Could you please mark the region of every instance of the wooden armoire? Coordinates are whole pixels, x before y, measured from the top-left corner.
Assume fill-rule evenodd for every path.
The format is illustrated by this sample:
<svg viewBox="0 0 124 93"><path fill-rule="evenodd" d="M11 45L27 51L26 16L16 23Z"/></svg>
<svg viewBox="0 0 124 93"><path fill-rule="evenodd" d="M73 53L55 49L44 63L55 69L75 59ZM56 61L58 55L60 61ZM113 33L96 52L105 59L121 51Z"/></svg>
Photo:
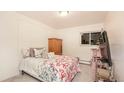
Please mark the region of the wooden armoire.
<svg viewBox="0 0 124 93"><path fill-rule="evenodd" d="M62 39L54 38L48 38L48 50L49 52L53 52L57 55L62 55Z"/></svg>

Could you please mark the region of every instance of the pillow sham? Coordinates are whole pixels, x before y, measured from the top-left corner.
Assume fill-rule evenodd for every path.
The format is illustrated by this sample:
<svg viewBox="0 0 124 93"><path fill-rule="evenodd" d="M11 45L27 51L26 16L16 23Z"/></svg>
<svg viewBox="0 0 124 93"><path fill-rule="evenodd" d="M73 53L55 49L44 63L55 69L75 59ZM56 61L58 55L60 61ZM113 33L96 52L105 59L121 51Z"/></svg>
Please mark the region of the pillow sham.
<svg viewBox="0 0 124 93"><path fill-rule="evenodd" d="M34 55L35 53L34 57L39 57L37 58L42 57L43 51L43 49L36 49L35 47L34 51Z"/></svg>
<svg viewBox="0 0 124 93"><path fill-rule="evenodd" d="M35 48L33 49L34 51L34 57L39 58L39 57L44 58L46 58L46 52L45 48Z"/></svg>
<svg viewBox="0 0 124 93"><path fill-rule="evenodd" d="M47 55L45 48L24 48L26 49L22 49L23 58L30 57L43 58L48 58Z"/></svg>
<svg viewBox="0 0 124 93"><path fill-rule="evenodd" d="M35 57L35 55L34 48L30 48L30 57Z"/></svg>
<svg viewBox="0 0 124 93"><path fill-rule="evenodd" d="M30 57L30 48L26 48L22 49L22 52L23 58Z"/></svg>

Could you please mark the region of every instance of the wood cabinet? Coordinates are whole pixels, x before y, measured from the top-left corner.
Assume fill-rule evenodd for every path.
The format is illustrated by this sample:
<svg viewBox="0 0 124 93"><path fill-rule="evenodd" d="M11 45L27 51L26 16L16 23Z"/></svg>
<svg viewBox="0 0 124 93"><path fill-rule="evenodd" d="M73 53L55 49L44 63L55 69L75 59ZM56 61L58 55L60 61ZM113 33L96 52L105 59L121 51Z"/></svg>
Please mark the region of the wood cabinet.
<svg viewBox="0 0 124 93"><path fill-rule="evenodd" d="M49 52L53 52L57 55L62 55L62 39L52 38L48 38L48 48Z"/></svg>

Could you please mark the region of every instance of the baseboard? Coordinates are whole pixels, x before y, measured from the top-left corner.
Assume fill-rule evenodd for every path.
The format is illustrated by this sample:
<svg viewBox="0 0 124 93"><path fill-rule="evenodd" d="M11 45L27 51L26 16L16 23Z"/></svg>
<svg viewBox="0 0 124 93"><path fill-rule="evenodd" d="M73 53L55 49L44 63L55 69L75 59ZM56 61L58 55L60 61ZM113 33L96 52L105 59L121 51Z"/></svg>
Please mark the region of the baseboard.
<svg viewBox="0 0 124 93"><path fill-rule="evenodd" d="M85 64L89 65L92 64L88 61L79 61L80 64Z"/></svg>

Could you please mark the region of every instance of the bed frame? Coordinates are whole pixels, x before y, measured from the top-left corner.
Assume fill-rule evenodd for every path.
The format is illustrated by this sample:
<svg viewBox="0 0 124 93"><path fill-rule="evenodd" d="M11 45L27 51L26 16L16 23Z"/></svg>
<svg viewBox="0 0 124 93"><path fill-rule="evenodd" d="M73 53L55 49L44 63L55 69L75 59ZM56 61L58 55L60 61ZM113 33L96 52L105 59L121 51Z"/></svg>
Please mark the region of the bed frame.
<svg viewBox="0 0 124 93"><path fill-rule="evenodd" d="M26 74L37 80L41 82L45 82L41 80L30 74L25 71L22 70L21 73L22 75Z"/></svg>

